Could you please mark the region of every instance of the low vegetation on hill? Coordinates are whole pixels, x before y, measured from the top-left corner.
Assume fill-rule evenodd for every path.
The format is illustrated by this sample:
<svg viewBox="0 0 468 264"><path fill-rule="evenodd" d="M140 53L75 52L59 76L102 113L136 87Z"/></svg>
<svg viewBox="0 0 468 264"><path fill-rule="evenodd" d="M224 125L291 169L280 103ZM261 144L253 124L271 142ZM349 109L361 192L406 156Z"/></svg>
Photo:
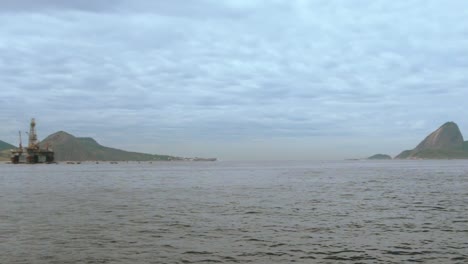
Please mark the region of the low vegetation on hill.
<svg viewBox="0 0 468 264"><path fill-rule="evenodd" d="M55 153L55 161L84 161L88 160L105 161L145 161L168 160L179 159L176 157L165 155L157 155L127 151L103 146L96 142L93 138L85 137L76 137L64 131L60 131L49 136L40 143L42 147L51 147Z"/></svg>

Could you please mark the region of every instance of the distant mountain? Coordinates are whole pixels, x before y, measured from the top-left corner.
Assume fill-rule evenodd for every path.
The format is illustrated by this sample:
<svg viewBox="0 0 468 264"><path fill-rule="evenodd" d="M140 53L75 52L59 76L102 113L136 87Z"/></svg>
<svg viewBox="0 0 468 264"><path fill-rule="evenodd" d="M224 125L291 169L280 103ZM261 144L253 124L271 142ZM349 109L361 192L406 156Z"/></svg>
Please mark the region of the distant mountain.
<svg viewBox="0 0 468 264"><path fill-rule="evenodd" d="M9 160L10 156L10 149L14 149L16 148L15 146L0 140L0 159L1 161L5 161Z"/></svg>
<svg viewBox="0 0 468 264"><path fill-rule="evenodd" d="M453 122L447 122L429 135L412 150L405 150L394 158L396 159L468 159L468 142L465 142L457 124Z"/></svg>
<svg viewBox="0 0 468 264"><path fill-rule="evenodd" d="M41 147L46 147L48 146L54 150L55 154L55 161L84 161L88 160L105 161L144 161L167 160L179 159L180 158L164 155L156 155L126 151L118 149L103 146L96 142L93 138L85 137L76 137L64 131L62 131L52 134L40 142Z"/></svg>
<svg viewBox="0 0 468 264"><path fill-rule="evenodd" d="M380 160L391 159L393 158L389 155L385 154L375 154L375 155L368 157L368 159L373 160Z"/></svg>
<svg viewBox="0 0 468 264"><path fill-rule="evenodd" d="M462 148L464 140L462 135L457 124L453 122L447 122L439 128L426 137L414 150L414 152L417 152L428 149L451 149Z"/></svg>
<svg viewBox="0 0 468 264"><path fill-rule="evenodd" d="M18 147L15 147L17 146L12 145L1 140L0 141L0 151L13 149Z"/></svg>

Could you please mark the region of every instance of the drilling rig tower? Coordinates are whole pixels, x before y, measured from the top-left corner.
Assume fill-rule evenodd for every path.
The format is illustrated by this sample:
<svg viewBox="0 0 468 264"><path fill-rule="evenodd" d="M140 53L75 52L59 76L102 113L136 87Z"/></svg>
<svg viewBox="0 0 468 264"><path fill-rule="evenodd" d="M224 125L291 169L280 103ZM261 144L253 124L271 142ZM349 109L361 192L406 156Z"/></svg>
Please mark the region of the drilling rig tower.
<svg viewBox="0 0 468 264"><path fill-rule="evenodd" d="M25 148L22 147L21 136L21 131L19 134L20 139L19 148L12 150L11 157L11 162L15 164L22 163L34 164L37 163L54 163L54 152L48 146L44 149L40 147L39 140L38 142L36 131L36 123L34 118L32 118L30 125L28 146Z"/></svg>

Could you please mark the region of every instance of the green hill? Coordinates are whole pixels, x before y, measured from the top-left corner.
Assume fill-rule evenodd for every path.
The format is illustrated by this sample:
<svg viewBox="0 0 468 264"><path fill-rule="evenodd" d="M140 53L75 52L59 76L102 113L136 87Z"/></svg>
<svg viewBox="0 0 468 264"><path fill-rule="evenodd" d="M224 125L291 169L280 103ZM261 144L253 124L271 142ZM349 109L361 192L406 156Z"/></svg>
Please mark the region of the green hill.
<svg viewBox="0 0 468 264"><path fill-rule="evenodd" d="M453 122L447 122L429 135L412 150L405 150L395 157L395 159L468 159L468 141L464 141L463 136L461 133L457 124Z"/></svg>
<svg viewBox="0 0 468 264"><path fill-rule="evenodd" d="M0 141L0 151L13 149L16 148L15 146L5 142L1 140Z"/></svg>
<svg viewBox="0 0 468 264"><path fill-rule="evenodd" d="M464 141L462 149L465 151L468 151L468 141Z"/></svg>
<svg viewBox="0 0 468 264"><path fill-rule="evenodd" d="M12 149L16 148L15 146L0 140L0 161L8 161L10 158L10 149Z"/></svg>
<svg viewBox="0 0 468 264"><path fill-rule="evenodd" d="M85 161L89 160L104 161L145 161L168 160L180 159L179 158L166 155L157 155L134 152L130 152L118 149L103 146L96 142L93 138L85 137L76 137L64 131L60 131L49 136L40 143L41 147L45 147L48 146L54 150L55 154L55 161Z"/></svg>

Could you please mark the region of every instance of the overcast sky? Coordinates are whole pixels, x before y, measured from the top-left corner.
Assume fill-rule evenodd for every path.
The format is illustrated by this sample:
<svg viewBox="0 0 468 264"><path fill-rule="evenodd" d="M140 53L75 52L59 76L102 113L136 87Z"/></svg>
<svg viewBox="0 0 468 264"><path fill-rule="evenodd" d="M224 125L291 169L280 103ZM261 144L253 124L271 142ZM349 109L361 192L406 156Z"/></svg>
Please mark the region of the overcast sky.
<svg viewBox="0 0 468 264"><path fill-rule="evenodd" d="M218 157L222 159L334 159L364 157L377 153L398 154L401 150L412 148L428 134L447 121L455 121L468 138L468 1L464 0L303 0L111 0L0 0L0 139L17 144L17 130L27 130L31 116L36 118L39 139L62 129L76 136L91 136L104 145L136 151L184 156Z"/></svg>

